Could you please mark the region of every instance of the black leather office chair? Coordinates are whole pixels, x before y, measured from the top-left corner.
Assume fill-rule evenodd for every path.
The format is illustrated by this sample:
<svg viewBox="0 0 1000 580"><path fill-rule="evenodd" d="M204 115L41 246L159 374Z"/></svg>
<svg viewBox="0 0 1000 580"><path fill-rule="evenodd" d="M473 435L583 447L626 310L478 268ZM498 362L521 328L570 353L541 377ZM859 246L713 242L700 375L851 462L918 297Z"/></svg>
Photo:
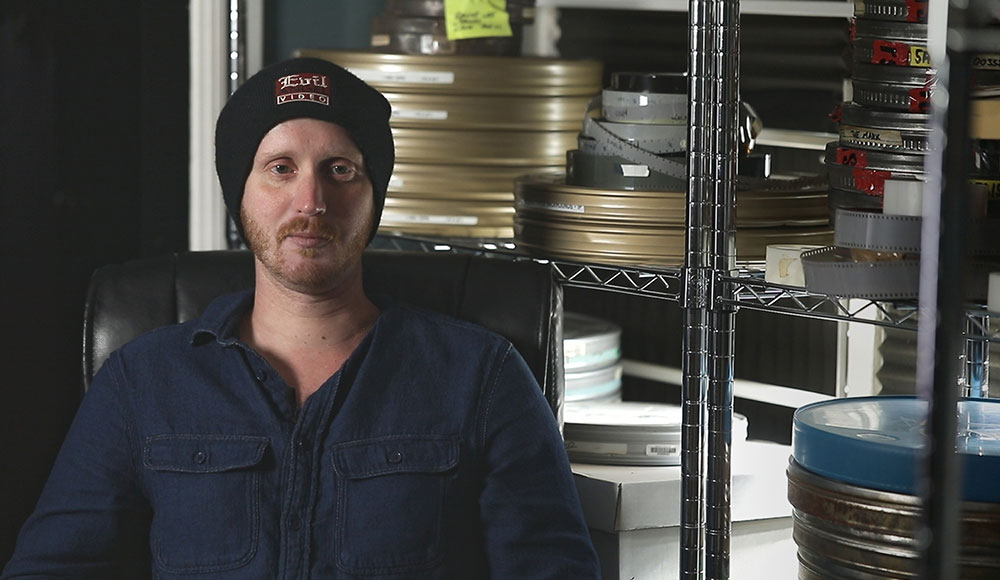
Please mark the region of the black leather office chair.
<svg viewBox="0 0 1000 580"><path fill-rule="evenodd" d="M557 418L561 419L562 363L562 293L549 267L538 263L451 253L429 253L368 250L364 256L365 284L371 290L387 294L397 301L439 311L489 328L508 338L518 349L537 378ZM215 296L253 286L253 258L249 251L188 252L106 266L96 271L91 280L85 307L83 365L85 390L108 354L137 335L157 327L195 318Z"/></svg>

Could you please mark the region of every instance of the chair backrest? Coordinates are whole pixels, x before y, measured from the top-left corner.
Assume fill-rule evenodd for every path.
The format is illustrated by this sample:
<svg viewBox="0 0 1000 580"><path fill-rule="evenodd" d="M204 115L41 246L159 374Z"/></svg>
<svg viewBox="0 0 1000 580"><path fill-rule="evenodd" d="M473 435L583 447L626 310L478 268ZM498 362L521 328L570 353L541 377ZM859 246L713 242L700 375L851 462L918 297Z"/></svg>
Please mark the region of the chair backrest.
<svg viewBox="0 0 1000 580"><path fill-rule="evenodd" d="M562 383L562 292L548 266L528 261L515 261L469 254L368 250L364 256L365 286L373 291L387 294L396 301L431 309L490 328L509 339L522 355L540 383L556 417L561 419ZM253 286L253 257L249 251L226 250L180 253L101 267L91 278L85 306L83 368L85 389L111 352L143 332L196 317L215 296Z"/></svg>

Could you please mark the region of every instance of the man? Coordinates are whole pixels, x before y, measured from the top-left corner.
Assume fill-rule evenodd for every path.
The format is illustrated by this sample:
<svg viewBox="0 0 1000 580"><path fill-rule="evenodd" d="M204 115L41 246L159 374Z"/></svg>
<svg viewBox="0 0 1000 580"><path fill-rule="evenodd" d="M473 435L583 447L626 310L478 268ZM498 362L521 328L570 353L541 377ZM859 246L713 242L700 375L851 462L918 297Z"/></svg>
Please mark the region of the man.
<svg viewBox="0 0 1000 580"><path fill-rule="evenodd" d="M387 100L344 69L319 59L295 59L267 68L245 82L222 111L216 129L217 167L227 207L255 255L255 289L215 300L198 320L157 330L133 341L109 357L81 406L34 515L27 521L3 578L213 578L226 579L323 578L464 579L596 578L598 569L554 418L525 364L507 340L476 326L365 295L360 259L378 224L394 159Z"/></svg>

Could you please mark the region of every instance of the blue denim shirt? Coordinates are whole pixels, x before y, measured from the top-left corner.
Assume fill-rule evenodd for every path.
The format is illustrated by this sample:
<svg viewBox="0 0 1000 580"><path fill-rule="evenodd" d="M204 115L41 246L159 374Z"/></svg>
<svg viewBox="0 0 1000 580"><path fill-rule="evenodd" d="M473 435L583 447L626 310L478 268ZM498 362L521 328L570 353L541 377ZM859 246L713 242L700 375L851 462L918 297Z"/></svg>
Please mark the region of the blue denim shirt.
<svg viewBox="0 0 1000 580"><path fill-rule="evenodd" d="M240 319L253 302L250 291L216 299L199 320L160 329L134 340L108 358L80 407L36 510L22 530L14 556L1 578L142 578L174 578L253 579L318 578L467 579L598 578L598 564L582 515L565 451L554 418L529 369L508 341L478 326L400 305L386 306L373 329L340 370L298 409L291 391L265 359L236 338Z"/></svg>

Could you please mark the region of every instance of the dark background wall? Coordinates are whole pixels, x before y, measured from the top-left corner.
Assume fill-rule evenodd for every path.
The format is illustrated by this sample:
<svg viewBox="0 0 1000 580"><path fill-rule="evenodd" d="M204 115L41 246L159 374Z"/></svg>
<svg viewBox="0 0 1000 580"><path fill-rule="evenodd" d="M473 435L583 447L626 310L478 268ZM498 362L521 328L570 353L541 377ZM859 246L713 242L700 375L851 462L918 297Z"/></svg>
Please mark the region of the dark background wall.
<svg viewBox="0 0 1000 580"><path fill-rule="evenodd" d="M9 558L16 532L32 507L80 397L80 324L85 287L91 271L98 265L185 248L187 243L188 117L187 8L184 2L153 0L34 0L30 2L0 2L0 254L2 261L0 293L3 380L0 390L0 567Z"/></svg>
<svg viewBox="0 0 1000 580"><path fill-rule="evenodd" d="M31 511L80 399L82 309L87 282L93 269L106 264L188 249L189 59L188 2L181 0L40 0L0 2L0 267L0 325L4 346L0 360L5 379L0 388L0 569L10 557L18 529ZM284 2L265 0L264 64L289 57L296 48L362 48L369 44L371 19L381 10L385 0L340 0L325 2Z"/></svg>

